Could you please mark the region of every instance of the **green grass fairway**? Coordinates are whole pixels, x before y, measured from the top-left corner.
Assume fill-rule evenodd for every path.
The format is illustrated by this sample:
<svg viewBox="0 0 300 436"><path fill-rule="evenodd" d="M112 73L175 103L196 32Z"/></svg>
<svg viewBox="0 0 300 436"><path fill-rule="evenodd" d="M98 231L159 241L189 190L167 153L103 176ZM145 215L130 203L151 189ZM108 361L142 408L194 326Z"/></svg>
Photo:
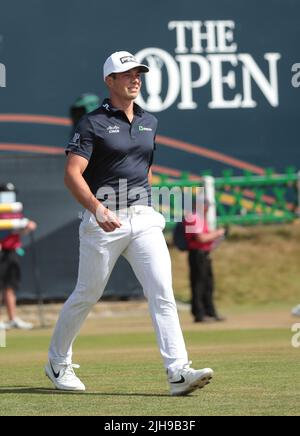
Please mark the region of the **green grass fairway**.
<svg viewBox="0 0 300 436"><path fill-rule="evenodd" d="M252 327L234 328L230 324L201 326L192 323L188 313L182 313L181 318L189 353L195 367L211 366L215 371L215 377L211 385L187 397L170 397L155 338L148 318L141 316L91 319L86 324L75 346L74 362L82 364L77 373L89 390L85 393L78 394L55 392L43 372L51 330L36 330L32 332L12 332L8 334L7 349L0 349L0 415L104 415L108 416L127 415L166 416L239 415L300 415L300 379L299 374L300 348L292 348L291 343L292 334L290 328L294 321L288 317L282 326L259 328ZM231 316L234 323L234 312Z"/></svg>

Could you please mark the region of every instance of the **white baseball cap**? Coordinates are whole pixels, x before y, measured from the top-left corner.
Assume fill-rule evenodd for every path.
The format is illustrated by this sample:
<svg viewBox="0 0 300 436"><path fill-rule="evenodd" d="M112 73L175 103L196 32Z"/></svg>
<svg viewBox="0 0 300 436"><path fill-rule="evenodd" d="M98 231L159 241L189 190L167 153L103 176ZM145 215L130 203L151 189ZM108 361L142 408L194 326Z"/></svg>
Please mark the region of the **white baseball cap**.
<svg viewBox="0 0 300 436"><path fill-rule="evenodd" d="M149 67L145 65L141 64L136 60L135 56L130 53L126 51L120 51L114 53L108 57L104 64L103 68L103 72L104 80L108 76L113 73L122 73L134 68L140 68L141 72L149 72Z"/></svg>

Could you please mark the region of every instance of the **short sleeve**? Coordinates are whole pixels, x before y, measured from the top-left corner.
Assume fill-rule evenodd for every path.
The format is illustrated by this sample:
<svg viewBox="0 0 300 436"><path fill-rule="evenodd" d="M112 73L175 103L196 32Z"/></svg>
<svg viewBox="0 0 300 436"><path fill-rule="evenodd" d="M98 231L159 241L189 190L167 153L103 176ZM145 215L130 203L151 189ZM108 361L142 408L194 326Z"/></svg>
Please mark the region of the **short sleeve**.
<svg viewBox="0 0 300 436"><path fill-rule="evenodd" d="M92 154L93 150L94 138L94 134L93 127L88 117L84 116L79 122L74 131L73 137L71 139L65 151L67 153L72 152L72 153L83 157L89 160Z"/></svg>
<svg viewBox="0 0 300 436"><path fill-rule="evenodd" d="M156 124L155 126L155 130L153 144L153 148L150 159L149 166L150 167L152 166L154 157L154 152L155 152L157 148L156 139L158 124L158 122L156 118L155 119Z"/></svg>

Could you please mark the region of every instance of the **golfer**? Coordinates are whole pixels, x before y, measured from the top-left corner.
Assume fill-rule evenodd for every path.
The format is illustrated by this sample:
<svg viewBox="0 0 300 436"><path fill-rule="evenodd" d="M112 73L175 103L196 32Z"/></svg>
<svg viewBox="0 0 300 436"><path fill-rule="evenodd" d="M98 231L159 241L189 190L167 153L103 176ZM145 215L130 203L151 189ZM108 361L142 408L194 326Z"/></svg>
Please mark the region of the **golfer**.
<svg viewBox="0 0 300 436"><path fill-rule="evenodd" d="M120 51L109 56L104 65L104 80L108 89L109 96L98 109L86 115L81 119L67 148L67 159L65 173L65 183L72 194L86 210L80 228L80 258L78 278L75 289L63 307L52 338L46 373L57 389L72 391L85 391L85 386L73 371L77 366L72 364L72 345L92 307L101 297L118 257L122 255L128 260L142 286L147 300L160 352L164 362L171 395L185 395L208 384L214 372L210 369L194 370L190 366L177 312L172 286L171 265L169 253L163 234L165 218L151 207L151 171L157 127L157 119L134 103L141 89L141 74L149 71L148 67L139 63L130 52Z"/></svg>

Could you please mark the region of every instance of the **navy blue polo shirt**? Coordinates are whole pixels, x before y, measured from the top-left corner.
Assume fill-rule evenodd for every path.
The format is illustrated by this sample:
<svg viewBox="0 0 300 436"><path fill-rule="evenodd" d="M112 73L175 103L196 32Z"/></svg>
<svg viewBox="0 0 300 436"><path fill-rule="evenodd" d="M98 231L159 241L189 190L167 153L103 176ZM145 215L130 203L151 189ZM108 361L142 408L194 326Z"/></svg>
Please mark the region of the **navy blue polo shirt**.
<svg viewBox="0 0 300 436"><path fill-rule="evenodd" d="M124 112L111 106L110 102L107 98L99 108L81 118L75 130L74 135L66 149L66 153L70 152L88 159L88 165L83 176L94 195L102 201L108 207L112 209L120 209L134 205L151 205L151 188L148 182L148 172L153 160L153 153L155 149L155 138L157 127L157 119L152 115L146 112L134 103L134 117L131 124Z"/></svg>

